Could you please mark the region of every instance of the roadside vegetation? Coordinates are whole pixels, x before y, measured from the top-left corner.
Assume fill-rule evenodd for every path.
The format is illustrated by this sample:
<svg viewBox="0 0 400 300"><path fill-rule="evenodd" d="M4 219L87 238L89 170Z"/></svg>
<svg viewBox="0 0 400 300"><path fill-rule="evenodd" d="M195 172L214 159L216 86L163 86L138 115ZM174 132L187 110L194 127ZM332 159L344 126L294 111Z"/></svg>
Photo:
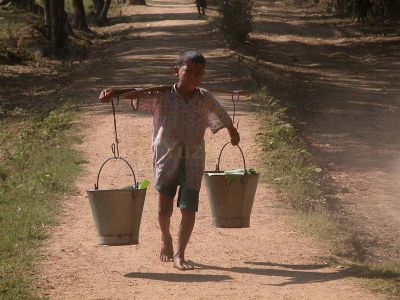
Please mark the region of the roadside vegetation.
<svg viewBox="0 0 400 300"><path fill-rule="evenodd" d="M67 106L63 106L58 109L52 111L46 117L15 122L12 120L1 124L0 149L0 271L0 299L30 299L35 292L31 284L35 274L34 262L39 258L37 248L46 237L48 226L55 224L59 205L59 200L73 189L73 183L79 171L79 166L82 161L78 152L72 149L73 144L79 141L78 137L71 131L74 110ZM22 112L14 111L17 118Z"/></svg>
<svg viewBox="0 0 400 300"><path fill-rule="evenodd" d="M349 276L361 278L363 283L372 290L400 296L400 271L399 264L395 262L389 262L378 264L367 261L365 248L355 225L346 216L335 196L339 187L335 187L327 171L320 167L313 157L309 147L296 125L295 119L301 111L295 103L283 102L269 94L267 87L262 87L263 79L257 74L259 70L253 70L254 89L253 100L258 106L258 114L261 120L262 127L259 136L259 142L264 154L264 167L263 174L268 183L279 193L280 199L297 211L292 223L304 232L328 243L331 250L330 256L326 257L327 262L345 269L345 273ZM215 22L216 26L227 39L237 42L245 42L249 37L252 27L252 12L254 1L233 0L229 2L223 2L218 5L218 16ZM337 12L357 18L360 23L383 23L398 22L400 14L395 1L377 2L372 3L368 1L338 0L334 5ZM247 57L240 54L242 47L234 47L241 59Z"/></svg>
<svg viewBox="0 0 400 300"><path fill-rule="evenodd" d="M2 0L0 4L0 299L35 299L37 294L36 279L36 263L40 258L38 249L46 238L48 229L57 222L57 216L59 212L59 200L73 192L73 185L85 161L79 152L73 147L81 140L74 127L74 119L79 108L58 92L74 68L86 62L93 47L94 41L104 43L112 37L97 33L95 20L96 14L93 10L92 1L84 0L90 32L75 29L73 34L65 35L65 42L62 48L57 49L50 38L45 33L43 16L32 10L28 4L33 1L7 1ZM118 16L122 4L114 2L108 11L111 21ZM74 10L72 1L66 1L65 10L72 23ZM6 6L1 5L8 2Z"/></svg>
<svg viewBox="0 0 400 300"><path fill-rule="evenodd" d="M331 250L331 255L325 258L327 262L343 269L348 276L356 277L362 279L362 284L375 291L388 293L396 296L400 296L400 265L395 262L389 262L378 264L366 261L365 250L355 227L342 211L334 196L336 187L332 183L328 174L314 162L308 146L291 120L288 103L283 103L269 95L265 87L257 90L253 95L253 99L261 108L258 114L261 120L262 128L258 138L264 154L264 167L263 174L268 183L279 193L280 199L296 210L296 215L291 221L293 225L299 228L304 232L328 243Z"/></svg>

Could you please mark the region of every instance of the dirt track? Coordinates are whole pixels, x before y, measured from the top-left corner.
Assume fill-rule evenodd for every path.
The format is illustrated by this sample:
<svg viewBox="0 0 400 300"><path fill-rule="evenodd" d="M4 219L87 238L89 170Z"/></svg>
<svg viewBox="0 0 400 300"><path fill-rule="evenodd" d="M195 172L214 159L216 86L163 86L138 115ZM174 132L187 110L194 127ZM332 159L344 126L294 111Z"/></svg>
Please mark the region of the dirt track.
<svg viewBox="0 0 400 300"><path fill-rule="evenodd" d="M283 222L289 213L275 200L274 192L260 183L255 201L250 228L242 229L214 229L211 224L205 189L201 190L201 202L196 224L187 252L187 258L196 264L196 270L183 273L174 269L170 263L159 263L160 236L156 219L157 211L156 194L151 188L148 192L142 220L140 244L136 246L112 247L97 246L96 234L85 191L93 186L99 167L104 160L111 156L110 145L113 141L111 106L97 103L98 92L102 87L109 86L168 84L173 83L172 67L177 53L185 49L196 48L202 51L208 59L205 87L231 89L240 87L240 68L235 61L229 58L223 44L211 33L204 20L198 18L193 7L150 7L132 6L124 11L124 23L113 26L109 30L126 30L126 39L105 51L104 59L93 66L88 66L78 72L72 87L65 90L66 94L78 97L87 103L79 126L83 129L84 143L78 147L85 153L88 161L85 174L78 180L76 194L65 200L60 226L55 227L44 251L38 283L44 286L43 293L53 299L157 299L161 298L202 299L362 299L380 299L384 297L369 293L359 287L339 269L328 268L321 262L328 252L323 245L294 231ZM121 103L117 113L121 154L132 162L139 179L152 178L151 163L151 117L143 115L132 115L128 103ZM259 151L255 141L258 125L249 105L243 102L239 108L241 142L249 166L260 170ZM227 133L222 131L214 136L207 134L207 169L213 168L219 150L227 138ZM126 184L128 171L121 171L118 167L105 170L103 182L118 187ZM227 151L224 162L226 167L234 167L239 153ZM176 232L179 220L179 211L175 210L172 222L172 232ZM220 101L230 110L229 97L219 96Z"/></svg>

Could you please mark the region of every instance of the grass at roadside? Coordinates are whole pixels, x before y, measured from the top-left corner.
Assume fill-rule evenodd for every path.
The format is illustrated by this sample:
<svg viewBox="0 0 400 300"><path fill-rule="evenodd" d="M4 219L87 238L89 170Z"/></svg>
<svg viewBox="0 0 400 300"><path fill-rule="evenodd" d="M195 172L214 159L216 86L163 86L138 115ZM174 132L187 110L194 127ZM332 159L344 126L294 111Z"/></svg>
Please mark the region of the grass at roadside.
<svg viewBox="0 0 400 300"><path fill-rule="evenodd" d="M299 133L290 122L287 113L287 108L283 106L280 102L268 94L266 88L261 88L253 97L256 102L261 105L261 111L259 115L262 119L263 128L262 133L259 137L264 155L264 161L266 169L266 179L282 194L282 198L293 207L302 211L309 211L320 210L326 207L330 204L326 195L333 192L329 184L329 179L322 169L313 163L311 155L305 142L299 137Z"/></svg>
<svg viewBox="0 0 400 300"><path fill-rule="evenodd" d="M342 264L349 276L362 278L363 282L371 289L379 292L383 292L393 295L400 296L400 267L398 263L375 264L369 263L362 263L365 258L365 252L361 241L351 222L342 215L334 197L335 190L328 174L314 162L307 145L302 139L300 134L292 124L288 115L288 108L268 94L266 88L261 88L253 96L254 101L261 106L259 113L262 123L262 131L258 138L263 151L265 169L263 170L268 183L272 185L279 194L281 199L300 212L294 219L295 225L305 232L329 243L333 255L329 260L337 265Z"/></svg>
<svg viewBox="0 0 400 300"><path fill-rule="evenodd" d="M8 121L1 124L0 165L0 299L28 299L35 298L32 284L35 274L35 262L38 257L38 248L47 235L46 231L48 227L56 222L56 216L59 205L58 200L66 194L71 192L74 180L78 174L81 161L78 152L72 149L72 145L78 141L78 137L70 131L73 114L73 110L69 107L63 106L39 120L32 120L20 122Z"/></svg>
<svg viewBox="0 0 400 300"><path fill-rule="evenodd" d="M89 47L96 49L96 45L93 45L85 39L70 39L68 52L64 58L36 55L36 49L43 49L46 45L41 35L30 27L36 20L36 16L13 9L0 11L0 187L0 299L37 299L33 283L37 274L35 267L39 258L39 247L46 237L50 226L56 223L60 199L72 192L73 184L83 161L78 153L73 150L73 144L79 142L79 138L71 129L74 116L74 107L62 105L67 101L74 101L59 93L65 84L69 74L81 59L85 59ZM113 2L109 12L110 17L118 18L121 5ZM22 63L17 60L11 64L7 59L5 48L22 59ZM111 36L100 36L104 43L111 40ZM90 1L84 1L88 6Z"/></svg>
<svg viewBox="0 0 400 300"><path fill-rule="evenodd" d="M363 285L368 288L374 291L379 292L383 292L390 295L396 296L400 296L400 262L394 262L392 263L386 263L373 265L363 264L354 264L348 265L348 271L352 276L356 277L361 278Z"/></svg>

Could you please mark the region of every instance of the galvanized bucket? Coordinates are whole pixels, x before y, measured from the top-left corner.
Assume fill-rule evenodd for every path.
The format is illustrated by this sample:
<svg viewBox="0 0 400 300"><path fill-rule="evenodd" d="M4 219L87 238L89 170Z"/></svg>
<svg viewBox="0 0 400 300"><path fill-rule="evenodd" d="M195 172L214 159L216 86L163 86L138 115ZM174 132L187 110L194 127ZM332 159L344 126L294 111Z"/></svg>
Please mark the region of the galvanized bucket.
<svg viewBox="0 0 400 300"><path fill-rule="evenodd" d="M139 184L136 181L135 173L129 163L124 159L120 157L112 157L104 162L99 171L97 178L97 183L94 190L87 191L91 209L98 235L98 244L103 245L133 245L139 243L139 232L145 198L147 189L138 189ZM127 188L119 189L99 190L99 177L102 169L106 163L113 159L122 160L127 164L132 172L134 178L134 182L133 186Z"/></svg>
<svg viewBox="0 0 400 300"><path fill-rule="evenodd" d="M208 202L210 207L213 225L220 228L242 228L250 226L250 217L253 204L258 183L259 173L250 173L246 168L246 162L241 148L237 144L242 156L244 165L243 174L228 174L223 171L220 171L219 166L222 153L224 149L230 142L222 147L218 160L215 171L206 171L204 174L204 179L208 195Z"/></svg>

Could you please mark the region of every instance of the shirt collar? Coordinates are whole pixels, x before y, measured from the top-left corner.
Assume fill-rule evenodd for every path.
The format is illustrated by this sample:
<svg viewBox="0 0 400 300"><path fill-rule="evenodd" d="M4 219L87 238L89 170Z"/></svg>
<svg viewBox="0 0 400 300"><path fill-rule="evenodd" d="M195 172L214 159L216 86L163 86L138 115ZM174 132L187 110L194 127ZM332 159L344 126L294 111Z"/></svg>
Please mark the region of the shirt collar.
<svg viewBox="0 0 400 300"><path fill-rule="evenodd" d="M194 96L199 94L204 97L205 95L206 97L207 90L203 88L197 87L196 90L196 94ZM175 83L172 87L172 91L176 94L180 95L182 97L179 93L177 89L177 83Z"/></svg>

